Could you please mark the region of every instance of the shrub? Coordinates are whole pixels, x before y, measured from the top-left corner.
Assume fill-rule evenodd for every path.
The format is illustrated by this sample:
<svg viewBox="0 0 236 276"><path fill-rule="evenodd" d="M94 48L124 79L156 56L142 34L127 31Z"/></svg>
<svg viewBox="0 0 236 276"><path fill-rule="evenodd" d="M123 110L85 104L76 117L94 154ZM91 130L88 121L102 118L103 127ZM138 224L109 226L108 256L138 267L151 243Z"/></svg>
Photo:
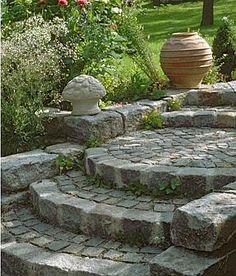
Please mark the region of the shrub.
<svg viewBox="0 0 236 276"><path fill-rule="evenodd" d="M236 68L236 29L235 25L233 21L226 17L224 17L220 26L217 32L213 42L213 48L212 46L214 56L216 61L216 65L220 66L220 71L224 76L226 80L228 80L232 79L232 73Z"/></svg>
<svg viewBox="0 0 236 276"><path fill-rule="evenodd" d="M168 103L168 110L171 111L177 111L181 109L182 107L182 101L180 99L176 98L175 99L171 99Z"/></svg>
<svg viewBox="0 0 236 276"><path fill-rule="evenodd" d="M204 77L203 79L203 83L206 84L211 85L209 84L214 84L221 81L223 77L221 73L220 72L220 65L216 65L216 61L214 60L213 59L213 64L209 71L207 73Z"/></svg>
<svg viewBox="0 0 236 276"><path fill-rule="evenodd" d="M154 110L148 113L148 114L144 116L142 124L143 128L147 130L150 130L158 128L162 128L163 127L164 119L160 113Z"/></svg>
<svg viewBox="0 0 236 276"><path fill-rule="evenodd" d="M160 77L153 53L148 44L147 39L144 34L141 26L139 25L137 17L138 13L138 10L130 9L128 8L124 10L121 16L121 20L119 28L122 36L126 38L128 47L130 54L131 58L137 63L139 67L150 79L154 83L156 87L160 86L162 82Z"/></svg>
<svg viewBox="0 0 236 276"><path fill-rule="evenodd" d="M44 103L47 103L53 100L64 78L62 56L66 51L65 47L60 43L59 38L62 32L66 31L64 24L59 20L52 22L44 22L41 16L37 16L16 24L13 32L5 34L3 29L2 52L2 134L3 137L2 150L3 155L14 153L31 148L35 142L34 137L43 133L42 120L42 116L38 111L42 108Z"/></svg>

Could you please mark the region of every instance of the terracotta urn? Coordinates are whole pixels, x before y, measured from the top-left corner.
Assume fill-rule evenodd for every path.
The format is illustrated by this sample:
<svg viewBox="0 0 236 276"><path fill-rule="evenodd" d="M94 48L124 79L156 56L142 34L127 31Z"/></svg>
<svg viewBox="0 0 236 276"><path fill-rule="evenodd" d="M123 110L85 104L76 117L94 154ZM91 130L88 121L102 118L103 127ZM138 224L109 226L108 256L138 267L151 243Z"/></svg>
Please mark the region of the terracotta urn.
<svg viewBox="0 0 236 276"><path fill-rule="evenodd" d="M171 38L166 41L161 50L160 58L161 66L164 72L168 77L173 85L178 88L199 88L201 84L203 78L208 71L212 65L212 52L210 47L206 41L195 32L185 32L181 33L173 33Z"/></svg>
<svg viewBox="0 0 236 276"><path fill-rule="evenodd" d="M91 76L85 75L81 75L76 77L69 82L64 89L62 93L63 98L71 102L73 108L72 115L93 115L98 113L101 111L98 105L100 99L105 96L106 92L104 87L98 80Z"/></svg>

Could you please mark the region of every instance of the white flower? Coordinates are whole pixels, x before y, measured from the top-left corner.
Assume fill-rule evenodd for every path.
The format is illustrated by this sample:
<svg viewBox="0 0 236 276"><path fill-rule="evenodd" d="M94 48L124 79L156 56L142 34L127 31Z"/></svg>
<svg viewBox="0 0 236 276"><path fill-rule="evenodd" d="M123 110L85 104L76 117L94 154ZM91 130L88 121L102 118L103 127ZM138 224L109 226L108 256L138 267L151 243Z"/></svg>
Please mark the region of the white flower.
<svg viewBox="0 0 236 276"><path fill-rule="evenodd" d="M99 0L105 4L108 4L109 2L109 0Z"/></svg>
<svg viewBox="0 0 236 276"><path fill-rule="evenodd" d="M122 13L122 9L121 9L117 7L113 7L111 10L113 13L120 14Z"/></svg>

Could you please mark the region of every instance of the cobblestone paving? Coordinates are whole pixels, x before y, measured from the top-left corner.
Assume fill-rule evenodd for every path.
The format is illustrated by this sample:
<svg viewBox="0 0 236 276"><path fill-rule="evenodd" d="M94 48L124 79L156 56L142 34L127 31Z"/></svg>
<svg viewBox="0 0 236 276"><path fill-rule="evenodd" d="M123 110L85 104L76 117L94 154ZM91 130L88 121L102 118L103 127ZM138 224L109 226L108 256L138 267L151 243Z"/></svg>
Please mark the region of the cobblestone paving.
<svg viewBox="0 0 236 276"><path fill-rule="evenodd" d="M80 171L72 171L64 175L58 176L54 178L57 183L59 188L61 192L76 196L77 197L94 201L98 203L102 203L115 206L146 211L163 212L173 212L177 208L187 203L189 200L184 198L166 199L154 199L149 196L137 196L130 192L105 188L96 187L94 184L90 183L87 177Z"/></svg>
<svg viewBox="0 0 236 276"><path fill-rule="evenodd" d="M114 156L116 158L129 160L134 163L143 163L157 165L162 165L182 167L218 168L225 168L236 167L236 130L232 129L197 128L166 128L161 130L151 131L143 131L135 132L129 135L116 138L109 143L102 146L108 149L110 155Z"/></svg>
<svg viewBox="0 0 236 276"><path fill-rule="evenodd" d="M50 251L57 252L62 252L70 254L92 258L100 258L132 263L145 263L152 259L155 255L159 254L163 251L157 247L147 246L140 248L136 246L132 246L115 241L109 240L109 241L96 237L90 237L80 234L76 234L66 231L54 226L40 221L33 213L30 209L23 208L12 210L2 216L2 240L4 241L5 237L9 237L9 232L15 238L17 242L27 242Z"/></svg>
<svg viewBox="0 0 236 276"><path fill-rule="evenodd" d="M236 112L236 108L231 106L213 106L215 107L207 106L185 106L181 108L181 111L209 111L226 112Z"/></svg>

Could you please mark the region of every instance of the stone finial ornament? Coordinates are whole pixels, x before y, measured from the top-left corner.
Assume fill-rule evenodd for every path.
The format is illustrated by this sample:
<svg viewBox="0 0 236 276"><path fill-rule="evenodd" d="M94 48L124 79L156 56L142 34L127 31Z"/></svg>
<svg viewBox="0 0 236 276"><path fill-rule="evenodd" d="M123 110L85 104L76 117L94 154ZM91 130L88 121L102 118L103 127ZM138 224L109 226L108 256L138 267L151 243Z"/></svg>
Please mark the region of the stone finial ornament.
<svg viewBox="0 0 236 276"><path fill-rule="evenodd" d="M93 115L98 113L101 111L98 105L99 99L105 96L106 92L104 87L98 80L91 76L85 75L81 75L74 78L67 84L62 93L63 98L71 102L73 107L72 115Z"/></svg>

